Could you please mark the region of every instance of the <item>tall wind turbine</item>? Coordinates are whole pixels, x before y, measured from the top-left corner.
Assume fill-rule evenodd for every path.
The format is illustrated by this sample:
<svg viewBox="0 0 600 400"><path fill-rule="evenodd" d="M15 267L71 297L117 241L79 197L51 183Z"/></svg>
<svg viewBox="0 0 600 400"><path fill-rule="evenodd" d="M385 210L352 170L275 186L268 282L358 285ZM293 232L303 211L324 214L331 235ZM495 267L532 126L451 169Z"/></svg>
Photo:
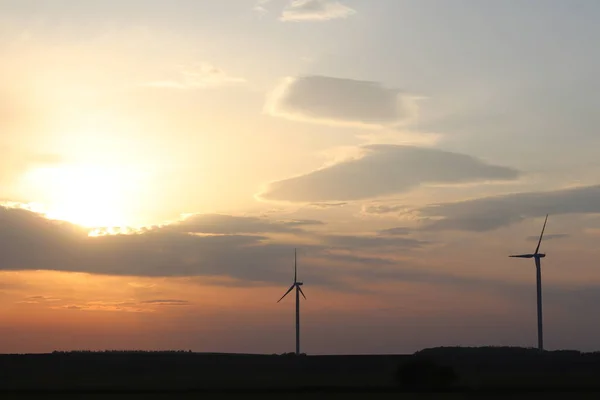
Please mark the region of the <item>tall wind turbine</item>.
<svg viewBox="0 0 600 400"><path fill-rule="evenodd" d="M297 281L297 270L296 253L296 249L294 249L294 279L293 283L287 291L278 301L278 303L284 298L295 288L296 290L296 351L296 355L300 355L300 300L299 295L301 294L306 300L306 297L303 292L301 288L302 282Z"/></svg>
<svg viewBox="0 0 600 400"><path fill-rule="evenodd" d="M538 335L538 349L543 351L543 337L542 314L542 299L541 276L541 258L547 256L543 253L539 253L539 250L544 232L548 217L547 213L545 220L537 246L533 254L512 255L508 257L525 258L534 258L536 268L537 286L537 313Z"/></svg>

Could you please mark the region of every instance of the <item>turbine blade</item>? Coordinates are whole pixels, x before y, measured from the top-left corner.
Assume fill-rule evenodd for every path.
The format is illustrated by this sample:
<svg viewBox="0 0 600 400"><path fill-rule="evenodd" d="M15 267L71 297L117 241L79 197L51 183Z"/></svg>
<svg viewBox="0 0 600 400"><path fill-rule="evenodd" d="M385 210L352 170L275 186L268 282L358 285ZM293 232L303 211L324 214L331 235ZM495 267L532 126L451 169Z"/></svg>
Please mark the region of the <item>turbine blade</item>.
<svg viewBox="0 0 600 400"><path fill-rule="evenodd" d="M544 232L548 217L548 215L547 213L545 220L537 246L535 251L534 254L538 254L538 253L541 243Z"/></svg>
<svg viewBox="0 0 600 400"><path fill-rule="evenodd" d="M295 285L292 285L287 291L277 302L279 302L289 294L293 289Z"/></svg>
<svg viewBox="0 0 600 400"><path fill-rule="evenodd" d="M294 283L298 282L297 281L297 265L296 258L297 260L296 253L296 247L294 250Z"/></svg>
<svg viewBox="0 0 600 400"><path fill-rule="evenodd" d="M531 254L523 254L521 255L511 255L508 257L521 258L531 258L535 255Z"/></svg>
<svg viewBox="0 0 600 400"><path fill-rule="evenodd" d="M298 288L303 297L306 299L306 297L302 290L300 286L298 286Z"/></svg>

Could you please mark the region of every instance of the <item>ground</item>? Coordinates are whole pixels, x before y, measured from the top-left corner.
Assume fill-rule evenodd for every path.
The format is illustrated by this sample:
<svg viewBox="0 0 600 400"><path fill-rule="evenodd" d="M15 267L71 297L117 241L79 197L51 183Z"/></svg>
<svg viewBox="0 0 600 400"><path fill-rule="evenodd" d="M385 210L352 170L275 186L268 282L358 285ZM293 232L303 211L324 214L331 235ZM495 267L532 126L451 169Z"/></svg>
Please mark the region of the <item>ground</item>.
<svg viewBox="0 0 600 400"><path fill-rule="evenodd" d="M600 354L572 352L541 352L531 349L507 348L438 348L425 350L412 355L316 356L216 354L202 354L182 352L106 352L100 353L80 352L37 355L0 355L0 391L38 390L47 391L88 391L86 398L184 398L224 398L232 395L213 393L222 390L237 390L245 393L260 391L260 398L298 398L304 394L292 392L304 390L313 398L318 396L317 390L330 392L319 396L353 398L429 398L424 394L410 394L405 391L424 390L486 390L486 398L491 391L508 390L515 392L527 390L600 390ZM103 390L131 392L127 394L112 393L92 396L91 392ZM461 398L474 395L453 393L447 398ZM170 391L173 393L131 393L139 391ZM212 393L199 393L209 389ZM276 389L278 393L265 393ZM397 393L380 393L384 390ZM181 393L187 390L197 393Z"/></svg>

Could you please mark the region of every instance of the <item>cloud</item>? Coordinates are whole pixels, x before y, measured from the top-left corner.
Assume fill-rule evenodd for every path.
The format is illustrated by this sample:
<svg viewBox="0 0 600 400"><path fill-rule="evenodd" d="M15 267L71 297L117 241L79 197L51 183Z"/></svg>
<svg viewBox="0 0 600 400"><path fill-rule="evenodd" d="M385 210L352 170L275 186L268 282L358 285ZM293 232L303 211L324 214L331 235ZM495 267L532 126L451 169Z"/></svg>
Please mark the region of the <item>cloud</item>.
<svg viewBox="0 0 600 400"><path fill-rule="evenodd" d="M376 128L395 126L406 122L415 116L417 112L416 97L403 93L395 89L386 88L375 82L312 75L294 78L288 77L268 96L264 111L273 116L295 120L345 126Z"/></svg>
<svg viewBox="0 0 600 400"><path fill-rule="evenodd" d="M283 21L325 21L335 19L346 18L357 13L355 10L342 4L340 2L328 0L294 0L284 9L280 19Z"/></svg>
<svg viewBox="0 0 600 400"><path fill-rule="evenodd" d="M371 236L365 235L361 236L347 235L328 235L323 238L327 243L340 248L369 248L392 247L398 249L408 249L419 248L429 243L428 242L410 238L398 237L393 237Z"/></svg>
<svg viewBox="0 0 600 400"><path fill-rule="evenodd" d="M378 282L376 275L381 267L387 266L398 273L416 269L409 263L394 259L399 248L405 251L421 248L429 243L406 237L385 237L374 234L348 235L314 234L310 232L302 233L304 241L278 242L266 235L236 234L201 235L188 233L185 229L170 229L168 225L141 230L136 233L89 237L87 231L69 223L49 220L42 215L26 210L0 207L0 252L2 259L0 271L47 270L133 277L198 277L207 278L216 284L244 286L282 284L288 284L293 263L293 249L300 243L301 278L312 285L355 291L368 281ZM156 298L139 300L82 302L74 299L49 304L54 307L84 310L142 312L154 307L183 305L183 300ZM47 303L49 299L36 296L28 300ZM139 287L134 279L130 279L134 287ZM361 277L360 281L352 282L353 277Z"/></svg>
<svg viewBox="0 0 600 400"><path fill-rule="evenodd" d="M171 299L163 300L158 299L156 300L150 300L142 301L141 304L147 304L161 306L186 306L192 304L188 301L184 300L175 300Z"/></svg>
<svg viewBox="0 0 600 400"><path fill-rule="evenodd" d="M150 289L156 287L156 284L154 283L146 283L134 282L130 282L127 284L135 288L142 289Z"/></svg>
<svg viewBox="0 0 600 400"><path fill-rule="evenodd" d="M409 145L427 147L436 145L444 135L440 133L429 132L421 130L410 130L402 126L400 127L389 127L390 129L367 130L355 133L355 138L360 140L362 145L369 145L384 144ZM415 113L409 119L403 120L405 124L417 118L417 108L415 103Z"/></svg>
<svg viewBox="0 0 600 400"><path fill-rule="evenodd" d="M456 202L435 204L418 209L421 216L436 219L426 225L424 229L435 230L459 230L480 232L492 230L519 222L527 218L544 217L547 213L551 215L570 214L593 214L600 213L600 185L562 189L553 191L515 193L474 199Z"/></svg>
<svg viewBox="0 0 600 400"><path fill-rule="evenodd" d="M570 237L570 235L568 234L545 234L543 238L545 240L561 239ZM539 239L539 235L534 235L536 236L528 236L526 240L531 241L537 242Z"/></svg>
<svg viewBox="0 0 600 400"><path fill-rule="evenodd" d="M157 299L138 301L131 300L123 301L89 301L83 302L63 301L63 299L44 296L30 296L17 303L24 304L47 304L53 309L62 309L92 311L113 311L136 312L154 312L154 307L165 306L187 306L192 304L189 301L176 299Z"/></svg>
<svg viewBox="0 0 600 400"><path fill-rule="evenodd" d="M265 6L272 0L257 0L253 9L254 9L254 11L262 15L267 13L268 11Z"/></svg>
<svg viewBox="0 0 600 400"><path fill-rule="evenodd" d="M163 227L164 230L177 231L187 233L228 234L251 233L298 233L303 231L303 227L308 226L323 225L323 221L311 220L298 220L276 221L263 217L243 216L238 216L218 214L198 214L187 217L183 220L173 224Z"/></svg>
<svg viewBox="0 0 600 400"><path fill-rule="evenodd" d="M160 227L141 231L136 234L124 234L96 237L87 236L87 232L70 224L47 220L42 216L26 210L0 208L0 252L2 259L0 270L50 270L96 274L149 277L201 277L217 285L249 287L264 284L289 284L292 269L294 244L272 242L266 236L246 235L225 235L199 236ZM356 291L365 290L365 284L399 281L478 287L484 285L502 288L515 288L514 284L494 281L477 276L463 276L446 272L425 270L409 261L393 259L399 247L405 250L418 249L428 243L405 237L390 237L371 235L321 235L318 245L302 244L300 250L300 274L303 281L332 289ZM83 301L75 299L60 300L38 295L25 299L31 302L45 303L52 308L86 311L137 312L155 312L161 307L187 305L187 300L162 298L110 301L103 299L96 301Z"/></svg>
<svg viewBox="0 0 600 400"><path fill-rule="evenodd" d="M278 242L265 234L243 234L238 231L266 231L277 234L283 232L307 235L299 227L318 224L318 221L306 220L267 223L263 218L210 216L206 219L200 216L191 216L191 222L184 220L167 225L151 227L125 234L88 236L88 230L66 222L50 220L39 214L25 209L0 207L0 252L2 259L0 270L48 270L113 275L151 277L225 277L252 282L272 283L288 282L290 269L281 266L293 264L293 250L297 243ZM323 268L303 270L303 276L314 284L337 285ZM302 251L308 251L315 263L327 264L326 254L322 253L323 244L301 244ZM206 220L214 221L224 221L224 227L206 224ZM218 234L199 234L198 231L221 232Z"/></svg>
<svg viewBox="0 0 600 400"><path fill-rule="evenodd" d="M333 208L338 207L342 207L348 204L347 202L328 202L330 203L324 202L320 203L316 202L318 203L313 203L309 204L310 207L322 209Z"/></svg>
<svg viewBox="0 0 600 400"><path fill-rule="evenodd" d="M176 78L148 82L143 84L143 86L171 89L198 89L214 87L229 84L243 83L246 79L230 76L221 69L207 63L201 63L195 66L181 68L174 74Z"/></svg>
<svg viewBox="0 0 600 400"><path fill-rule="evenodd" d="M121 312L133 312L137 313L150 312L154 312L155 310L148 307L144 307L138 303L134 302L118 302L96 301L80 303L75 303L51 307L54 309L62 309L84 311L98 311Z"/></svg>
<svg viewBox="0 0 600 400"><path fill-rule="evenodd" d="M396 261L384 257L364 256L358 255L345 252L338 252L330 250L325 250L324 253L328 259L338 261L342 263L346 266L354 264L364 266L390 266L397 265Z"/></svg>
<svg viewBox="0 0 600 400"><path fill-rule="evenodd" d="M44 296L31 296L27 297L18 303L34 304L38 304L48 302L54 302L61 301L61 299L57 298L50 297Z"/></svg>
<svg viewBox="0 0 600 400"><path fill-rule="evenodd" d="M380 232L378 233L382 235L397 236L402 236L410 234L413 231L409 228L403 227L394 227L396 228L392 228L378 231Z"/></svg>
<svg viewBox="0 0 600 400"><path fill-rule="evenodd" d="M0 293L5 292L15 291L23 288L25 286L23 285L18 283L14 283L0 282Z"/></svg>
<svg viewBox="0 0 600 400"><path fill-rule="evenodd" d="M271 183L265 191L257 195L261 199L266 200L296 202L318 202L359 200L405 192L423 185L441 183L452 184L487 181L500 181L516 179L520 174L517 170L506 167L491 165L467 155L434 149L395 145L370 145L363 147L364 153L362 157L348 160L299 176Z"/></svg>
<svg viewBox="0 0 600 400"><path fill-rule="evenodd" d="M392 204L370 204L368 205L363 205L361 211L366 214L386 214L399 212L404 211L408 211L411 209L404 205Z"/></svg>

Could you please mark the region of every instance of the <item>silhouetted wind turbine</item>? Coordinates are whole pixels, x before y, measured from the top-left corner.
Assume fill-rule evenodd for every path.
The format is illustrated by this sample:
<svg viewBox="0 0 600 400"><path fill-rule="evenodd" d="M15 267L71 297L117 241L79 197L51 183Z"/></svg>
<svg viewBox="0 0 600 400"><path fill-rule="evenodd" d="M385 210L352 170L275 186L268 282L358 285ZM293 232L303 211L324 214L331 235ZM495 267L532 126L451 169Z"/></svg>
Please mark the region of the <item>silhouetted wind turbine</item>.
<svg viewBox="0 0 600 400"><path fill-rule="evenodd" d="M525 258L534 258L535 263L536 267L537 287L537 312L538 334L538 349L543 351L543 335L542 312L542 299L541 276L541 258L544 258L546 255L542 253L539 253L539 250L544 232L548 217L548 214L547 214L537 246L533 254L512 255L508 257Z"/></svg>
<svg viewBox="0 0 600 400"><path fill-rule="evenodd" d="M300 355L300 300L299 295L301 294L306 300L306 297L301 289L301 285L303 285L303 282L297 282L297 270L296 253L296 249L294 249L294 282L284 295L278 300L278 303L284 298L295 288L296 290L296 355Z"/></svg>

